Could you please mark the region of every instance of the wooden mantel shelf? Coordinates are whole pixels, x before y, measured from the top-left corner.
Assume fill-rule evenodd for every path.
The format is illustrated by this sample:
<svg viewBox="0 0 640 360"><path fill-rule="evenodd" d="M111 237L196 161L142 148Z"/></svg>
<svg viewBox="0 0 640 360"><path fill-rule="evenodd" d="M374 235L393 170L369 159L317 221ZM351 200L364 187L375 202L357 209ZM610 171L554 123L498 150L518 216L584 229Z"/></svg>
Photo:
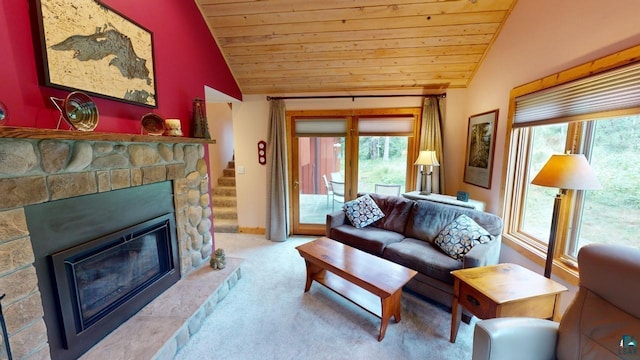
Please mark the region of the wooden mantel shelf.
<svg viewBox="0 0 640 360"><path fill-rule="evenodd" d="M4 127L0 126L0 138L38 139L51 139L68 140L91 141L125 142L174 143L216 144L216 139L209 139L182 137L164 136L137 135L131 134L109 133L62 130L21 127Z"/></svg>

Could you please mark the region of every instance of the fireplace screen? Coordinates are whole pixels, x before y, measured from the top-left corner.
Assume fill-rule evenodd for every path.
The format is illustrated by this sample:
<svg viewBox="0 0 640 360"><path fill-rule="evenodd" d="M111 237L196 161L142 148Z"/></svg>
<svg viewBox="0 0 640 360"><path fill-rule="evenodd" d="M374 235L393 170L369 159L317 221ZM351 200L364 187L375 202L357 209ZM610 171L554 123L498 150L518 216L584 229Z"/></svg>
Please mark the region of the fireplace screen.
<svg viewBox="0 0 640 360"><path fill-rule="evenodd" d="M173 217L165 215L51 255L67 343L73 342L86 330L112 316L127 318L151 301L163 288L152 290L155 284L170 275L179 276L177 265L176 247L172 240ZM144 293L155 292L152 296Z"/></svg>
<svg viewBox="0 0 640 360"><path fill-rule="evenodd" d="M164 253L166 248L166 223L148 233L127 235L121 242L97 253L68 259L66 263L73 275L77 296L78 305L83 329L90 325L104 313L127 297L135 294L136 290L142 288L144 284L150 282L168 270L167 256L162 256L162 262L160 253Z"/></svg>

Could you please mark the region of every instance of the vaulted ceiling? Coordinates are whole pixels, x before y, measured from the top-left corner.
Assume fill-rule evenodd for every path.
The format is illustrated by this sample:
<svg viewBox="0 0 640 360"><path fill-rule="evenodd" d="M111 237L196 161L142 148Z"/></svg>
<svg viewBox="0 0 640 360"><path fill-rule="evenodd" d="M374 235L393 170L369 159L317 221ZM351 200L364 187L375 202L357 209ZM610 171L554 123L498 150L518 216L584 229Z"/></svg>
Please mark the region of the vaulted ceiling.
<svg viewBox="0 0 640 360"><path fill-rule="evenodd" d="M467 86L517 0L233 0L195 0L198 5L234 75L243 94L272 94L314 92L348 92L409 90L426 94L441 92L448 88L463 88Z"/></svg>

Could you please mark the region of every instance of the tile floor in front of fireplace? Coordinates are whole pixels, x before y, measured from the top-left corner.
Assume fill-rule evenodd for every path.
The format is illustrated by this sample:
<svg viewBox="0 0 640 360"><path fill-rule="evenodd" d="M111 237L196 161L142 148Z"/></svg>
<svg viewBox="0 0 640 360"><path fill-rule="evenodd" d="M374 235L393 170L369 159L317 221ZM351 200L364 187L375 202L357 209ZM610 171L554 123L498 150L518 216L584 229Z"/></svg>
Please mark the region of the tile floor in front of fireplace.
<svg viewBox="0 0 640 360"><path fill-rule="evenodd" d="M201 322L213 311L217 302L221 301L241 277L240 267L243 259L227 257L226 268L221 270L214 270L206 264L179 281L102 340L82 356L81 360L110 359L114 360L123 359L173 359L178 349L185 345L191 336L199 330Z"/></svg>

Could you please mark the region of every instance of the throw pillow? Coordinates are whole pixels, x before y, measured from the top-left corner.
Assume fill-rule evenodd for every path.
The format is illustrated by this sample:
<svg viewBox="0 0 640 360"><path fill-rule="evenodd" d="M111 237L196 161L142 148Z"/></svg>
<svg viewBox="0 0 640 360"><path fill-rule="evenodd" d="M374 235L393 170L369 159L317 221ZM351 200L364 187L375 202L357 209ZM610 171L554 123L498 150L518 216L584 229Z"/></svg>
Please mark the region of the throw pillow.
<svg viewBox="0 0 640 360"><path fill-rule="evenodd" d="M371 224L385 216L372 198L367 194L347 202L343 206L343 210L354 227L361 228Z"/></svg>
<svg viewBox="0 0 640 360"><path fill-rule="evenodd" d="M435 244L439 246L446 254L459 261L462 261L466 253L472 249L475 245L488 242L493 240L493 236L468 216L463 214L459 216L445 227L438 235L435 240Z"/></svg>

